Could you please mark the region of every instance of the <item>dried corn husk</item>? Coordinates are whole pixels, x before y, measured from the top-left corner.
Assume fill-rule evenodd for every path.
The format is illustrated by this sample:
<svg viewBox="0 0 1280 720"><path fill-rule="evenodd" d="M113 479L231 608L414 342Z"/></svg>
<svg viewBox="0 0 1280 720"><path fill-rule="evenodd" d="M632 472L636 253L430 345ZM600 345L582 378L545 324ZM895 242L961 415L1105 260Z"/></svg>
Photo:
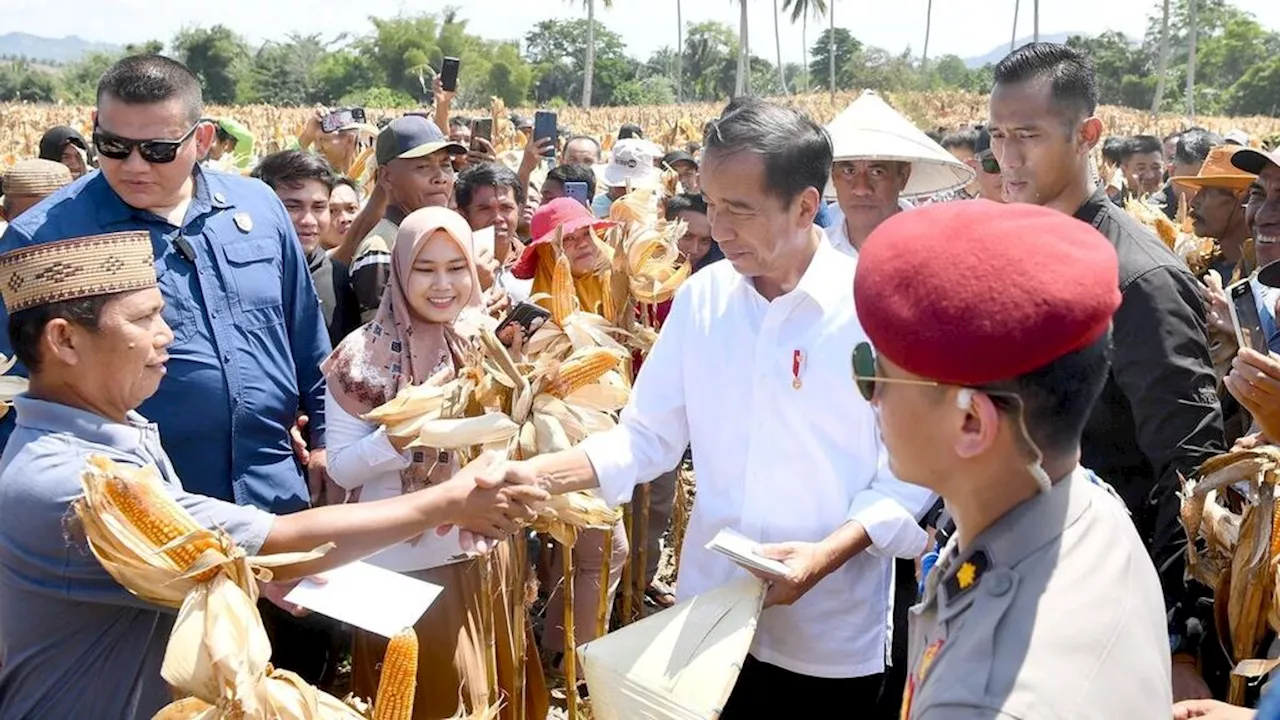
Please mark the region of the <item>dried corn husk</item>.
<svg viewBox="0 0 1280 720"><path fill-rule="evenodd" d="M1141 200L1130 198L1125 205L1125 209L1130 215L1149 228L1177 255L1185 262L1194 275L1200 276L1209 269L1211 265L1221 257L1221 251L1216 241L1211 238L1201 238L1195 235L1187 220L1185 207L1180 208L1179 212L1182 222L1178 223L1173 222L1160 210Z"/></svg>
<svg viewBox="0 0 1280 720"><path fill-rule="evenodd" d="M13 398L27 391L28 383L25 378L4 375L12 369L16 362L16 356L9 358L0 353L0 419L6 415L12 405Z"/></svg>
<svg viewBox="0 0 1280 720"><path fill-rule="evenodd" d="M549 534L559 543L565 546L573 546L578 529L590 528L603 529L612 527L620 517L620 511L610 508L606 502L593 493L585 492L573 492L555 496L541 508L537 517L531 527L537 532Z"/></svg>
<svg viewBox="0 0 1280 720"><path fill-rule="evenodd" d="M104 457L92 456L82 476L84 495L72 505L92 552L112 577L143 600L180 609L169 639L161 673L169 684L194 698L183 699L162 710L159 717L211 720L226 718L309 720L362 717L338 700L311 687L290 672L269 668L270 647L256 605L258 580L270 580L272 568L313 560L328 552L325 546L313 552L249 558L223 531L199 529L162 548L149 541L139 525L144 519L114 504L106 489L111 482L127 482L139 493L159 493L155 506L184 515L183 525L195 522L177 503L160 501L168 492L154 467L138 468L119 465ZM203 552L195 566L178 568L168 551L180 545L197 542L212 543L218 550ZM217 570L208 581L197 581L211 569Z"/></svg>
<svg viewBox="0 0 1280 720"><path fill-rule="evenodd" d="M1209 459L1198 470L1195 478L1183 482L1181 518L1188 535L1187 575L1215 589L1215 613L1220 633L1235 663L1228 699L1237 704L1244 701L1245 678L1255 677L1272 669L1267 662L1254 659L1269 628L1280 629L1280 610L1276 601L1280 594L1276 573L1280 558L1280 503L1276 503L1277 483L1280 478L1280 448L1267 446L1235 451ZM1239 514L1232 507L1241 507Z"/></svg>

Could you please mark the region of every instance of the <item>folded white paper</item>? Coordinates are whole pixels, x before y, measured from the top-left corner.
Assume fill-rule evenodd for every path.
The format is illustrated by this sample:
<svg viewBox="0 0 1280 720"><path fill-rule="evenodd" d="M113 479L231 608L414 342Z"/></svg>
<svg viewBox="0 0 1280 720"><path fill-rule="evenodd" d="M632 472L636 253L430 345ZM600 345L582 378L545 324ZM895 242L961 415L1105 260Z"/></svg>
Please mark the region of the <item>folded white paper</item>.
<svg viewBox="0 0 1280 720"><path fill-rule="evenodd" d="M768 575L784 577L788 574L789 568L779 560L768 558L761 554L760 544L729 528L724 528L704 547L723 554L742 567L759 571Z"/></svg>
<svg viewBox="0 0 1280 720"><path fill-rule="evenodd" d="M442 587L367 563L358 561L321 574L325 582L317 582L309 578L302 581L285 597L286 601L385 637L390 638L405 628L413 626L442 592Z"/></svg>

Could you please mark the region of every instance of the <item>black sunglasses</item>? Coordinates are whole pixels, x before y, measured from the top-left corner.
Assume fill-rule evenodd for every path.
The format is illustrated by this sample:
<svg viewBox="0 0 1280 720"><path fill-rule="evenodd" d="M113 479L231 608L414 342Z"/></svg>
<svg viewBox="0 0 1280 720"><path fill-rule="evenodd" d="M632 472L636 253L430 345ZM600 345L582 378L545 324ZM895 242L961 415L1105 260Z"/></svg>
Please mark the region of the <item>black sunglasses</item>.
<svg viewBox="0 0 1280 720"><path fill-rule="evenodd" d="M999 163L989 151L980 155L979 159L983 172L989 174L998 174L1001 170Z"/></svg>
<svg viewBox="0 0 1280 720"><path fill-rule="evenodd" d="M179 150L192 136L201 123L197 122L182 136L176 140L133 140L120 137L95 127L93 134L93 142L98 154L112 160L125 160L131 155L135 146L144 161L155 164L166 164L174 161Z"/></svg>

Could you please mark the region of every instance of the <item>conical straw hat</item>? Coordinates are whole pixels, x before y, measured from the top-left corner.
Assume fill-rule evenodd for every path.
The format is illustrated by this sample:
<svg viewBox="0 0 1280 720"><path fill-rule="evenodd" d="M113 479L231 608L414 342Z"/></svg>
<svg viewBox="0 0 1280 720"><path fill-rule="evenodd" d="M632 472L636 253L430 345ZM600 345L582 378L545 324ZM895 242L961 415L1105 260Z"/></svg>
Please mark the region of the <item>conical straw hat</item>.
<svg viewBox="0 0 1280 720"><path fill-rule="evenodd" d="M830 122L826 128L832 140L835 160L885 160L912 163L911 176L902 194L904 198L928 196L965 186L975 178L975 171L958 160L885 102L877 93L867 90ZM834 196L834 187L829 183L825 195Z"/></svg>
<svg viewBox="0 0 1280 720"><path fill-rule="evenodd" d="M753 576L710 591L577 648L589 691L595 720L715 720L727 701L754 637L767 586Z"/></svg>

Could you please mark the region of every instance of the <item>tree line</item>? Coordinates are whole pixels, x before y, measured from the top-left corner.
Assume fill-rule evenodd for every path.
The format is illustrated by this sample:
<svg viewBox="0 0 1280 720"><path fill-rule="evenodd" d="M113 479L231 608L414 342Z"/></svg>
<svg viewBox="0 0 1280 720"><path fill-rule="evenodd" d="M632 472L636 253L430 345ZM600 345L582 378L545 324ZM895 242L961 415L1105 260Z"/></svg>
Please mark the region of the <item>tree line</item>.
<svg viewBox="0 0 1280 720"><path fill-rule="evenodd" d="M543 20L532 27L520 41L495 41L473 34L454 7L439 13L370 19L373 31L361 36L293 35L255 47L224 25L183 29L166 44L158 40L125 47L125 53L160 52L182 61L202 79L207 102L218 104L413 106L429 101L434 73L445 56L461 57L458 106L483 107L496 96L509 106L561 106L586 100L595 105L652 105L686 101L721 101L745 90L758 94L869 88L887 92L951 89L984 92L991 86L992 67L969 68L957 55L918 58L910 48L897 53L859 41L844 27L823 27L805 53L808 62L776 64L763 57L741 52L745 27L714 21L684 24L678 47L662 47L644 61L629 54L621 36L596 19L588 1L588 18ZM1067 42L1094 57L1103 104L1176 111L1189 106L1201 113L1280 116L1280 33L1267 29L1227 0L1158 0L1142 40L1136 43L1117 31L1094 37L1071 37ZM0 100L92 104L97 78L117 57L96 52L76 62L54 67L23 59L0 61ZM827 12L826 3L785 1L783 11L807 24L809 15Z"/></svg>

